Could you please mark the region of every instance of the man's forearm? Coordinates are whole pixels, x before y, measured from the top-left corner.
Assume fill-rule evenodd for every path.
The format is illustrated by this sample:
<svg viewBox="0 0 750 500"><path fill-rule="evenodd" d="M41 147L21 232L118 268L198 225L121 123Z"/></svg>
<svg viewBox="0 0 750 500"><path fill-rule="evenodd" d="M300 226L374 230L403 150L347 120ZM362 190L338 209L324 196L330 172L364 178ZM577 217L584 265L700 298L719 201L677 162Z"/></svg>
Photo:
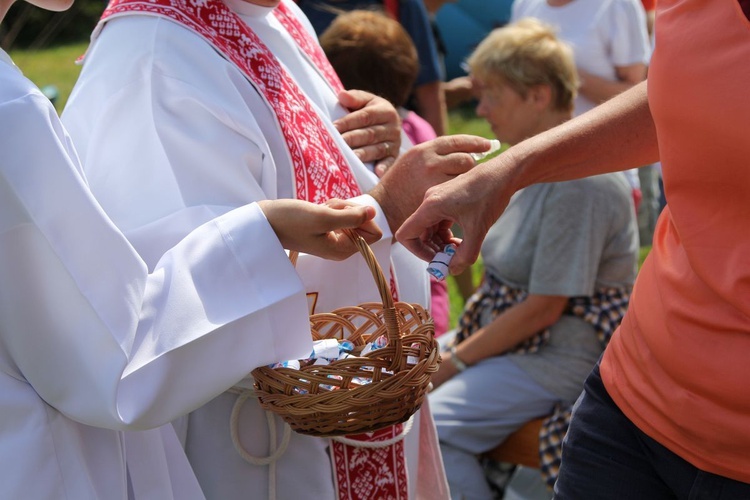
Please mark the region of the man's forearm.
<svg viewBox="0 0 750 500"><path fill-rule="evenodd" d="M500 162L503 155L509 154L517 161L516 184L519 188L541 182L557 182L628 169L652 163L659 159L656 131L648 104L646 81L592 110L555 128L522 142L497 158ZM481 167L491 168L493 160Z"/></svg>

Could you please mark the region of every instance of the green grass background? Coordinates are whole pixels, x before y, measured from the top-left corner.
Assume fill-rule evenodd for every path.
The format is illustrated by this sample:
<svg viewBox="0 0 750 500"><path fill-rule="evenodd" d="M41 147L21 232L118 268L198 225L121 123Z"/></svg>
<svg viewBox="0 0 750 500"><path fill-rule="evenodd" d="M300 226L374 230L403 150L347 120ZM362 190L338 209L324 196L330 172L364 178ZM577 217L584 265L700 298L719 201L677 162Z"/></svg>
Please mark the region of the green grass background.
<svg viewBox="0 0 750 500"><path fill-rule="evenodd" d="M58 111L62 110L66 102L80 71L80 66L75 64L75 60L84 53L87 47L87 43L81 43L40 50L19 50L11 51L9 55L28 78L41 88L52 84L59 90L59 98L55 104Z"/></svg>
<svg viewBox="0 0 750 500"><path fill-rule="evenodd" d="M84 53L87 47L87 43L79 43L41 50L18 50L10 52L11 57L28 78L41 88L52 84L57 88L59 96L55 104L58 112L62 111L80 71L80 67L73 62ZM492 131L486 121L475 116L474 107L467 106L450 111L449 116L449 134L471 134L493 139ZM449 278L448 283L451 309L450 314L452 327L462 311L464 301L453 278ZM481 279L483 268L480 260L472 268L473 281L477 285ZM640 258L641 264L651 247L642 247Z"/></svg>

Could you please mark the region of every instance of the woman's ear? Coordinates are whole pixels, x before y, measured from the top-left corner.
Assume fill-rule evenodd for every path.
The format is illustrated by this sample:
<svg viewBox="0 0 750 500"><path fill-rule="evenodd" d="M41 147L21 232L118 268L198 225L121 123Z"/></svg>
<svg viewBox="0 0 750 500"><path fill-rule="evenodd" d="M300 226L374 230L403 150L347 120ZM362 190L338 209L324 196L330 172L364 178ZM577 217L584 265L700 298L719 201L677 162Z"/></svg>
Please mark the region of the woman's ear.
<svg viewBox="0 0 750 500"><path fill-rule="evenodd" d="M548 108L552 102L552 90L549 85L539 84L531 87L528 91L528 99L530 99L536 108L542 110Z"/></svg>

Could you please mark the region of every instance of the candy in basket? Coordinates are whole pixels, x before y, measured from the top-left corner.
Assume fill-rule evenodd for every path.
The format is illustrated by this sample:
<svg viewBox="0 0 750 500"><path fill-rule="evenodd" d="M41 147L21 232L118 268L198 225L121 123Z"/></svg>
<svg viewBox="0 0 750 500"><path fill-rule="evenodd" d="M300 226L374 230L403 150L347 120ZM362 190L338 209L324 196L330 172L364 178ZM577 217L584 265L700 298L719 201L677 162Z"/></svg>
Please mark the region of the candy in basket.
<svg viewBox="0 0 750 500"><path fill-rule="evenodd" d="M260 367L252 371L256 393L263 408L279 415L298 433L317 436L335 436L368 432L406 421L421 406L433 373L437 370L440 361L438 345L434 337L434 325L427 311L419 305L393 301L390 289L381 269L367 243L354 232L346 232L357 245L372 273L383 303L367 303L337 309L329 313L314 314L310 318L313 340L322 353L327 347L326 356L313 353L310 359L273 366Z"/></svg>

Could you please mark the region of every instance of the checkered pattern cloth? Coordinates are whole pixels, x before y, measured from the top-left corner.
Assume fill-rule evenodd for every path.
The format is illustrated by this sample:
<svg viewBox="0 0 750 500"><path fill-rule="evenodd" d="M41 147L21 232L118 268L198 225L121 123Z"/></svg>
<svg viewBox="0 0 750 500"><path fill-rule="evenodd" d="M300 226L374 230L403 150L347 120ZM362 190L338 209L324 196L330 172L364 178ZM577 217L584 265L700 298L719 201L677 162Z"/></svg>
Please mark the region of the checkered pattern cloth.
<svg viewBox="0 0 750 500"><path fill-rule="evenodd" d="M462 316L459 321L456 342L460 343L510 307L523 301L528 295L527 291L511 287L487 272L483 284L467 302ZM592 296L570 298L563 314L579 317L593 326L604 350L615 330L623 318L629 303L631 287L610 287L596 290ZM540 464L542 474L547 484L552 487L557 478L561 461L562 442L570 422L572 407L557 404L550 417L545 420L540 431ZM549 341L550 331L545 329L511 349L508 353L519 354L532 354L538 351Z"/></svg>

